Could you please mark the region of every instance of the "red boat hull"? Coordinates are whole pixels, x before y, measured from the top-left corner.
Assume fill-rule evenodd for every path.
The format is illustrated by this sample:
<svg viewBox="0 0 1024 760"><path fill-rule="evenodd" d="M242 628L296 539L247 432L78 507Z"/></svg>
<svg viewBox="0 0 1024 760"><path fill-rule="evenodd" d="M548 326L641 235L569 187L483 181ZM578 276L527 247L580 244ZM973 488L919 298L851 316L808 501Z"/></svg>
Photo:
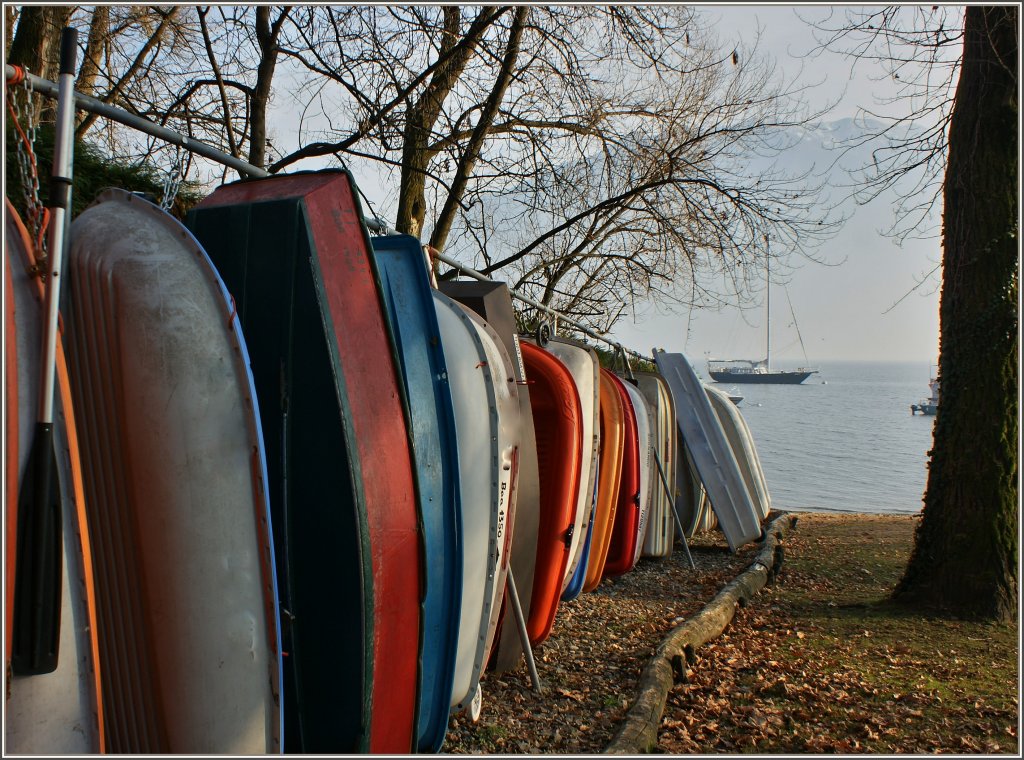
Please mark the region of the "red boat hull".
<svg viewBox="0 0 1024 760"><path fill-rule="evenodd" d="M573 526L577 504L582 462L582 411L577 389L570 372L554 355L524 340L521 345L528 380L536 440L539 471L541 509L531 607L527 623L527 628L531 644L536 645L544 641L550 634L561 595L561 583L569 560L570 530Z"/></svg>
<svg viewBox="0 0 1024 760"><path fill-rule="evenodd" d="M635 410L622 381L613 376L624 410L625 423L623 459L617 506L610 544L603 572L603 577L616 577L632 569L638 535L640 512L639 496L640 488L640 455Z"/></svg>
<svg viewBox="0 0 1024 760"><path fill-rule="evenodd" d="M222 186L199 207L242 206L301 197L316 255L315 269L327 303L321 309L343 377L344 405L351 413L351 429L346 430L347 445L357 461L369 537L371 577L363 580L372 587L372 665L366 677L371 683L368 733L358 751L405 755L413 749L420 626L420 593L422 558L413 470L403 408L398 366L382 310L371 248L348 172L314 172ZM337 683L337 689L359 688L351 684ZM357 748L340 747L333 751L346 752Z"/></svg>

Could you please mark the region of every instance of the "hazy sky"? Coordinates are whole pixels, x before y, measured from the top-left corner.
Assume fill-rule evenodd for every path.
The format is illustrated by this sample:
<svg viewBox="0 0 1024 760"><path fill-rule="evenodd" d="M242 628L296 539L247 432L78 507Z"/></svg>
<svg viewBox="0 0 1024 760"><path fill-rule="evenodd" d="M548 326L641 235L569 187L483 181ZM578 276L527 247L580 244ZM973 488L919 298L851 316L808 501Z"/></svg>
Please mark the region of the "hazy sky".
<svg viewBox="0 0 1024 760"><path fill-rule="evenodd" d="M879 231L891 224L891 198L881 198L865 207L850 207L852 215L839 234L818 252L834 267L795 258L789 263L796 267L787 289L810 363L827 369L828 360L902 360L935 363L938 351L938 273L889 312L882 314L934 269L941 255L939 238L906 241L901 248ZM871 62L853 64L835 53L806 58L815 45L811 30L797 17L793 6L707 6L701 11L716 22L717 34L725 44L735 39L750 44L761 27L760 50L774 57L780 69L795 74L805 62L801 80L816 86L806 95L812 104L822 104L843 92L839 103L825 120L851 119L860 107L874 107L873 95L885 93L886 83L872 80L880 73ZM618 324L613 333L625 345L645 354L654 346L686 353L694 364L703 367L704 353L727 358L759 358L764 356L765 318L763 305L743 311L733 307L719 312L703 310L673 315L659 315L654 308ZM787 368L805 363L783 287L772 289L772 364ZM798 12L806 18L826 16L831 8L802 6ZM820 142L810 138L796 150L820 150ZM793 156L795 163L802 163L802 156Z"/></svg>

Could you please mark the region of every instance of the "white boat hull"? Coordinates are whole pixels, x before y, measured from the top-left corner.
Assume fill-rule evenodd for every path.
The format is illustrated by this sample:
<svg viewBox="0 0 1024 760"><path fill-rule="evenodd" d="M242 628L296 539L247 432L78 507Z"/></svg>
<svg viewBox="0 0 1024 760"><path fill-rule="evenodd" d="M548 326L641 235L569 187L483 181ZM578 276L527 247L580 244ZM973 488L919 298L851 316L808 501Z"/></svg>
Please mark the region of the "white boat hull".
<svg viewBox="0 0 1024 760"><path fill-rule="evenodd" d="M471 310L434 290L433 294L454 406L459 456L459 473L462 492L462 525L463 559L462 602L451 707L457 710L470 709L494 640L507 573L514 515L514 488L520 432L518 395L511 361L496 334Z"/></svg>
<svg viewBox="0 0 1024 760"><path fill-rule="evenodd" d="M729 442L700 380L684 355L655 350L654 359L659 371L667 382L673 397L678 422L730 549L735 552L743 545L759 538L762 532L757 508L749 495L741 472Z"/></svg>
<svg viewBox="0 0 1024 760"><path fill-rule="evenodd" d="M599 445L599 380L600 364L596 352L582 344L559 338L552 338L545 348L565 364L571 373L579 394L582 414L581 480L570 548L570 557L562 583L561 592L565 591L580 561L593 505L593 497L597 473Z"/></svg>
<svg viewBox="0 0 1024 760"><path fill-rule="evenodd" d="M771 510L770 494L753 438L752 434L742 415L727 393L712 386L705 386L706 391L731 445L750 494L762 520L766 518Z"/></svg>
<svg viewBox="0 0 1024 760"><path fill-rule="evenodd" d="M279 752L282 715L277 599L266 490L266 473L257 406L244 345L228 295L203 250L187 230L155 206L124 191L108 191L73 222L66 270L69 308L64 313L70 368L73 372L90 527L94 540L107 739L113 752L264 754Z"/></svg>
<svg viewBox="0 0 1024 760"><path fill-rule="evenodd" d="M652 477L653 482L647 529L642 550L643 556L666 557L671 554L674 540L674 527L673 502L669 499L674 497L676 486L676 467L675 463L676 421L668 388L663 379L653 373L637 373L638 386L648 404L654 441L654 450L657 454L668 486L667 492L655 462Z"/></svg>

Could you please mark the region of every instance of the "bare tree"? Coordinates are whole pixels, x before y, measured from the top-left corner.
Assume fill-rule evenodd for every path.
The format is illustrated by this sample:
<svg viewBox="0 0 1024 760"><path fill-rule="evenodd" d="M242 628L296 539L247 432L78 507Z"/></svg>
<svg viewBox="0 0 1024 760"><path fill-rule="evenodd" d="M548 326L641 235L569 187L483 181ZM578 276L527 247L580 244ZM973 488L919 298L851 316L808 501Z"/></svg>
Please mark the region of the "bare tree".
<svg viewBox="0 0 1024 760"><path fill-rule="evenodd" d="M272 166L274 171L313 156L365 157L393 167L399 176L395 226L454 256L477 263L485 273L505 276L545 301L602 324L611 293L627 301L658 296L679 300L711 285L697 283L697 274L720 276L742 292L741 262L768 255L767 235L780 250L808 251L831 230L833 220L817 205L816 187L805 178L751 168L752 153L769 154L784 147L779 133L810 118L799 109L799 93L775 81L770 68L747 51L725 49L696 25L687 9L654 7L534 6L514 8L310 8L295 22L298 35L285 52L309 70L307 86L333 127Z"/></svg>
<svg viewBox="0 0 1024 760"><path fill-rule="evenodd" d="M963 44L963 6L889 6L872 9L847 9L837 21L815 24L820 48L841 51L854 61L870 61L881 72L879 76L898 84L894 95L879 99L873 107L863 109L863 117L883 126L866 130L845 145L844 154L865 146L870 147L871 163L853 168L853 187L857 201L865 204L885 193L898 198L889 234L899 241L911 236L937 234L948 145L948 133Z"/></svg>
<svg viewBox="0 0 1024 760"><path fill-rule="evenodd" d="M434 247L509 280L543 301L604 329L623 304L655 298L664 303L704 304L748 295L747 265L774 254L806 253L835 228L813 182L772 168L762 160L786 148L786 130L815 116L803 111L799 91L780 81L754 51L721 44L682 6L517 6L171 6L105 6L75 11L89 26L80 80L96 96L277 172L309 159L367 160L391 169L395 178L394 225ZM284 108L300 102L307 117L295 136L271 150L268 129L275 77L283 66L289 79ZM78 133L103 135L110 150L174 162L178 153L118 128L85 115Z"/></svg>

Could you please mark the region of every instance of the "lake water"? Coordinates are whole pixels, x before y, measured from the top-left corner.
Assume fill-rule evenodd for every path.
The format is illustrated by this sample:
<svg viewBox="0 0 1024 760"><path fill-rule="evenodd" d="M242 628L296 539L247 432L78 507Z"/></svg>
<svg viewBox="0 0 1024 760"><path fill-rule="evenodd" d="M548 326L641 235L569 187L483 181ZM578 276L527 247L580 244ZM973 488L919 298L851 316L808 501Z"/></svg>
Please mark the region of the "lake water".
<svg viewBox="0 0 1024 760"><path fill-rule="evenodd" d="M927 472L927 452L931 449L934 417L911 415L910 405L929 395L929 367L924 363L833 362L819 366L820 372L797 386L716 384L721 388L744 397L739 407L752 431L775 509L817 511L913 513L921 510ZM705 367L694 367L705 377Z"/></svg>

